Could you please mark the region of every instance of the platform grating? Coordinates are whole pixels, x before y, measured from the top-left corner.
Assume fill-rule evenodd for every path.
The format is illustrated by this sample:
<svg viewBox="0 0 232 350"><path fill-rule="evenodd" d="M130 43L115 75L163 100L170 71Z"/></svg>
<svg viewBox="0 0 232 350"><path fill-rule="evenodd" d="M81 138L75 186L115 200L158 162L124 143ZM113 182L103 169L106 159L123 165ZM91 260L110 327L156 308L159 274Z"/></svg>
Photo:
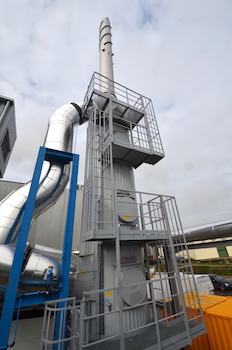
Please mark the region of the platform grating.
<svg viewBox="0 0 232 350"><path fill-rule="evenodd" d="M183 347L183 340L187 346L188 342L186 335L186 330L184 322L181 322L171 327L159 326L159 331L163 350L171 350L178 349ZM125 350L134 350L159 349L156 326L152 325L144 331L137 335L126 338L125 343ZM120 350L120 339L106 341L101 344L92 344L84 349L91 350ZM190 325L190 329L196 325ZM180 341L181 343L180 347L177 346Z"/></svg>

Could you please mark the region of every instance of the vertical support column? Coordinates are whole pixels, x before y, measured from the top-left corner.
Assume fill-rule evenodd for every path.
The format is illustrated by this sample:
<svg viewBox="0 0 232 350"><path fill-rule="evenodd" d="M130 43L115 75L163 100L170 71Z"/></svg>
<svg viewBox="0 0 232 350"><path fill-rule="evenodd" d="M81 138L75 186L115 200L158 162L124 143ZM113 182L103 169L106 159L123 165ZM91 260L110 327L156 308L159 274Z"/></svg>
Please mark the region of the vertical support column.
<svg viewBox="0 0 232 350"><path fill-rule="evenodd" d="M150 151L153 152L153 144L151 136L151 131L149 126L147 114L146 109L144 105L144 102L142 97L141 96L142 107L143 105L144 117L144 122L146 129L147 136L148 140L148 143Z"/></svg>
<svg viewBox="0 0 232 350"><path fill-rule="evenodd" d="M68 298L69 293L70 271L71 258L72 248L73 232L75 212L76 200L76 190L78 171L79 155L74 154L73 156L72 171L70 183L69 196L67 209L65 229L63 246L62 257L61 275L62 277L62 287L60 293L60 299Z"/></svg>
<svg viewBox="0 0 232 350"><path fill-rule="evenodd" d="M8 284L4 301L0 323L1 336L0 339L0 349L7 349L8 345L8 342L13 315L20 276L24 257L24 253L25 249L32 216L34 208L34 205L38 188L40 176L45 155L47 149L41 146L38 156L29 193L29 195L25 206L25 210L22 222L20 229L13 262L8 282Z"/></svg>
<svg viewBox="0 0 232 350"><path fill-rule="evenodd" d="M149 289L151 297L153 318L153 322L155 322L156 333L157 335L157 340L158 350L162 350L161 338L160 333L157 311L156 302L153 285L153 282L151 282L149 272L149 268L148 255L149 257L148 243L145 243L146 264L147 271L148 271Z"/></svg>
<svg viewBox="0 0 232 350"><path fill-rule="evenodd" d="M67 209L64 236L62 255L61 274L61 289L59 295L59 299L64 299L68 298L69 294L70 274L70 269L72 248L73 232L75 214L76 198L76 190L78 171L79 155L73 154L70 159L73 163L72 164L72 170L70 184L69 195ZM61 318L61 313L57 313L55 325L54 339L57 340L66 338L66 330L68 313L64 310ZM53 346L54 350L58 349L63 350L67 349L65 343L60 344L58 343ZM61 301L58 305L60 308L65 307L65 303Z"/></svg>

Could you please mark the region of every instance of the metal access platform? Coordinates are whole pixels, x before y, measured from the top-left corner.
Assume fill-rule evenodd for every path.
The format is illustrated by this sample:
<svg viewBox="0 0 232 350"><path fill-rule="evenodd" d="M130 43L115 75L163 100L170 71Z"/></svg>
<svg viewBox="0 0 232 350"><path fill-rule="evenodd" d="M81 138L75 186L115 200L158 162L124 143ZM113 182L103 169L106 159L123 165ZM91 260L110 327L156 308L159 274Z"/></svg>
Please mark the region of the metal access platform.
<svg viewBox="0 0 232 350"><path fill-rule="evenodd" d="M164 157L164 153L153 106L152 101L148 98L129 89L120 84L113 82L100 74L95 72L92 77L85 96L83 108L84 114L89 114L88 110L98 105L97 109L102 113L93 114L89 121L92 125L97 124L102 126L102 137L106 135L106 130L108 130L108 116L113 113L113 129L110 133L113 139L103 140L105 152L110 141L112 144L113 157L130 162L135 169L143 163L148 163L153 165ZM115 132L121 124L128 134L128 139L121 133Z"/></svg>
<svg viewBox="0 0 232 350"><path fill-rule="evenodd" d="M109 312L101 314L95 315L90 314L91 306L95 300L86 292L81 305L77 305L75 298L61 299L47 302L45 308L41 344L41 350L53 350L55 345L57 350L61 350L65 349L70 350L79 350L83 349L90 350L162 350L178 350L191 343L193 339L203 334L205 331L199 311L199 304L196 302L196 311L191 300L197 300L197 296L191 293L186 295L186 301L189 300L186 304L189 315L190 316L187 322L182 312L174 316L167 312L167 305L162 307L162 303L157 301L157 307L164 317L154 321L142 328L136 329L132 332L119 333L105 339L91 340L92 329L96 320L100 318L109 317ZM60 327L58 340L54 340L53 333L55 326L55 321L58 316L64 323L66 327ZM119 312L119 310L112 310L112 312ZM98 291L94 291L95 296Z"/></svg>

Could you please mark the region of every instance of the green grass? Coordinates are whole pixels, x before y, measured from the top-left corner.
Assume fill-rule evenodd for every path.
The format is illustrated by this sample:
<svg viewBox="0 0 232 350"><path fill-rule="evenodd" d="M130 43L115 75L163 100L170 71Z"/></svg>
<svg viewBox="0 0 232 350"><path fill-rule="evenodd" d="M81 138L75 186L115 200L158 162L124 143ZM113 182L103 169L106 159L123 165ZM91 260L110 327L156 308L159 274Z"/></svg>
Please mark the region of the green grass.
<svg viewBox="0 0 232 350"><path fill-rule="evenodd" d="M192 263L194 273L199 274L217 274L223 276L232 276L232 264L213 263Z"/></svg>

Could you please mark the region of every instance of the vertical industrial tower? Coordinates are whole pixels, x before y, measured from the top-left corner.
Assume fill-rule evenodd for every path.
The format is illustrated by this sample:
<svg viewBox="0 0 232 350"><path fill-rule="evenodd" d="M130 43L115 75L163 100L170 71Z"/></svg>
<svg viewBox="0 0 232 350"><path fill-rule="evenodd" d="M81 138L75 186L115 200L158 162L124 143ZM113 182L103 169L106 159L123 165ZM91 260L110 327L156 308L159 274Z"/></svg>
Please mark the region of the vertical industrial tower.
<svg viewBox="0 0 232 350"><path fill-rule="evenodd" d="M100 53L100 74L94 73L88 87L83 106L83 112L88 118L85 178L82 229L80 249L80 262L79 279L83 281L79 285L78 292L81 298L79 339L80 349L168 349L177 350L190 343L192 339L204 332L204 325L201 321L201 314L192 311L199 303L195 284L192 275L192 270L174 197L139 192L135 189L134 170L144 163L155 164L164 157L163 149L153 107L151 100L115 82L113 74L111 30L109 19L104 18L100 25L99 49ZM180 256L184 259L185 263L177 264ZM152 279L149 272L156 269L155 275ZM164 260L159 260L158 255L164 256Z"/></svg>

